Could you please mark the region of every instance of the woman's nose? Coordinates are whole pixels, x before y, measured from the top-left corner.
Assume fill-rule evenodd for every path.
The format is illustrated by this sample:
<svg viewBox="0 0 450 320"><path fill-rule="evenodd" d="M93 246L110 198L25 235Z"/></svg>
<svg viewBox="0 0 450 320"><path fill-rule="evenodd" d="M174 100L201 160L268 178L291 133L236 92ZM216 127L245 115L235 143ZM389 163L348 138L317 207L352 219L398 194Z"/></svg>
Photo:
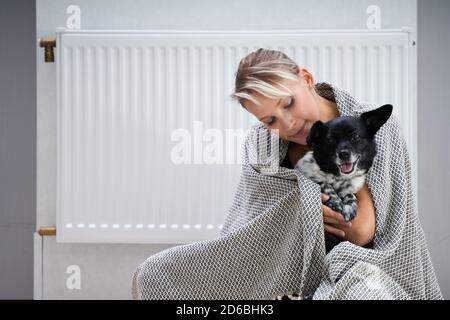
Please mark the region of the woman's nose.
<svg viewBox="0 0 450 320"><path fill-rule="evenodd" d="M284 114L283 121L284 128L287 132L291 132L295 129L296 123L294 117L290 116L292 115Z"/></svg>

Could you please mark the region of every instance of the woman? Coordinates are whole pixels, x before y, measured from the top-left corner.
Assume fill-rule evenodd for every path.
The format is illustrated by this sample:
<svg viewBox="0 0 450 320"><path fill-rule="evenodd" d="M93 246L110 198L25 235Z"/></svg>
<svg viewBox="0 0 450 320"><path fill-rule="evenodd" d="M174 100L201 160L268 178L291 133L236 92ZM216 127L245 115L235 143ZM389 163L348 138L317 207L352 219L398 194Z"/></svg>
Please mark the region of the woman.
<svg viewBox="0 0 450 320"><path fill-rule="evenodd" d="M232 97L237 99L241 106L251 113L269 128L278 134L280 138L289 141L288 156L282 164L291 168L310 149L307 147L306 138L311 127L318 120L325 122L339 116L338 110L335 102L325 99L316 92L314 78L308 70L300 67L283 53L279 51L261 48L242 59L236 74L236 87ZM366 182L364 186L356 195L358 200L358 213L355 219L346 223L342 215L326 206L322 205L325 232L358 245L363 246L370 244L375 234L375 210L369 189ZM320 199L324 202L329 199L327 195L322 194Z"/></svg>

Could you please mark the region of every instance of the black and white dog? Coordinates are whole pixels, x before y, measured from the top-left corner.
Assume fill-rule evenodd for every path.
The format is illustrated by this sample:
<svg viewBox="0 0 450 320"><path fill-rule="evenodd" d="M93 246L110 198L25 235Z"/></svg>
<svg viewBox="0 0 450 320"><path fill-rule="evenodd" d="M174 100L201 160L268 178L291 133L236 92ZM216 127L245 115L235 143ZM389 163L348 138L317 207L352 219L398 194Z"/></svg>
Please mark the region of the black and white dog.
<svg viewBox="0 0 450 320"><path fill-rule="evenodd" d="M306 153L297 163L295 168L299 170L307 177L321 186L321 192L330 195L329 199L325 204L334 210L341 213L347 222L351 220L357 215L356 193L361 189L365 181L365 176L371 166L376 153L376 144L374 138L375 134L390 117L393 109L392 105L386 104L376 109L363 113L358 117L344 116L333 119L325 123L318 121L312 126L307 138L307 144L313 150Z"/></svg>

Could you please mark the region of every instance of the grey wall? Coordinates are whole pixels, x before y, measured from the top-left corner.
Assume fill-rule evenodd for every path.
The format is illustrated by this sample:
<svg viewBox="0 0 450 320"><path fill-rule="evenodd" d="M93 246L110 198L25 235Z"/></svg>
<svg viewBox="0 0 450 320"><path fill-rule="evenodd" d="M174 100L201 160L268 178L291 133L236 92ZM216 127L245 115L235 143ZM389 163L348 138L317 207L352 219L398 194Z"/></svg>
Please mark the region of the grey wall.
<svg viewBox="0 0 450 320"><path fill-rule="evenodd" d="M419 173L418 177L419 211L422 224L424 228L433 262L444 297L450 299L450 210L447 201L449 196L450 164L449 131L450 107L449 86L450 62L448 58L448 52L450 52L450 38L447 34L450 30L450 0L419 0L418 5L418 135Z"/></svg>
<svg viewBox="0 0 450 320"><path fill-rule="evenodd" d="M0 258L0 298L32 298L33 247L32 236L35 229L36 201L36 52L35 6L33 0L10 0L1 2L0 9ZM450 244L450 213L445 201L449 190L445 181L450 175L448 167L449 157L446 128L449 110L447 79L450 69L450 63L445 55L450 50L450 41L448 37L450 2L446 0L418 0L418 71L419 185L419 211L441 287L445 296L450 299L450 259L448 255ZM256 1L173 1L150 1L146 10L138 10L132 17L124 15L118 2L96 0L93 8L109 8L108 21L104 21L101 12L97 10L84 11L83 28L94 28L100 25L128 28L221 29L252 29L267 28L267 20L275 28L363 28L365 23L361 15L351 14L347 11L360 11L374 2L382 7L382 28L396 28L406 25L416 27L411 18L415 13L415 1L322 1L329 9L329 19L313 19L322 9L318 2L284 0L274 8L271 2L258 1L259 6L255 6ZM42 10L51 12L67 6L73 1L40 1ZM40 33L51 36L55 25L62 25L51 16L40 25ZM142 2L128 1L131 9ZM200 15L198 7L203 2L203 11L209 13ZM89 6L87 1L80 0L74 2ZM391 12L405 12L400 17ZM52 206L44 202L43 207ZM264 5L272 7L270 11Z"/></svg>
<svg viewBox="0 0 450 320"><path fill-rule="evenodd" d="M33 290L33 234L35 230L36 212L36 91L35 0L13 0L1 1L0 8L0 299L5 298L32 298Z"/></svg>

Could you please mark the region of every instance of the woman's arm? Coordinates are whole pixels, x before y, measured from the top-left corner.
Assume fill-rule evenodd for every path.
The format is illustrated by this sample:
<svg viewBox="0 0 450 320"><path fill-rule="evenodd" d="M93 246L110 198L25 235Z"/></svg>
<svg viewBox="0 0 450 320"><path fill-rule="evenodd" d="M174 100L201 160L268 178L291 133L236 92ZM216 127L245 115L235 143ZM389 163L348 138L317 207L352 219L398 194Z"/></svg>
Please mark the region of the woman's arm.
<svg viewBox="0 0 450 320"><path fill-rule="evenodd" d="M350 222L346 223L342 215L338 212L333 211L332 209L322 204L322 208L324 213L324 219L325 231L331 234L360 246L364 246L372 241L375 235L376 222L375 215L375 209L370 191L366 182L358 193L356 193L358 208L356 217ZM322 195L322 202L326 201L328 196Z"/></svg>

